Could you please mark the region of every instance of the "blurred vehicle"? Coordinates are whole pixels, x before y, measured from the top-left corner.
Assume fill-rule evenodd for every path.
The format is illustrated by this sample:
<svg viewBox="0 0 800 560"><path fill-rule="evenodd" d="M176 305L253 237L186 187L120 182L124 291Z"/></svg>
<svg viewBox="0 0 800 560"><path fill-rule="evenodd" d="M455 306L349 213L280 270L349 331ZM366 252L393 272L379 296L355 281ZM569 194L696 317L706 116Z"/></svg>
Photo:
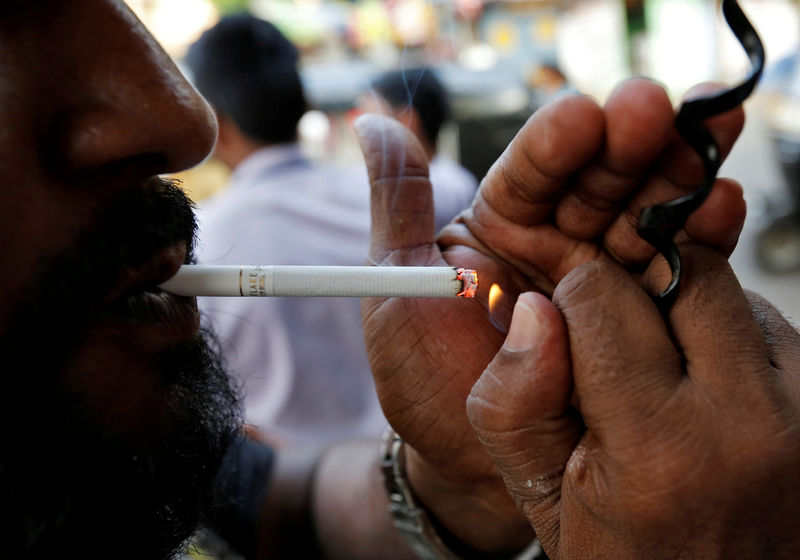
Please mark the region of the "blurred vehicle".
<svg viewBox="0 0 800 560"><path fill-rule="evenodd" d="M756 241L757 259L762 269L774 273L786 273L800 270L800 49L796 53L779 61L766 73L762 84L766 95L770 98L766 117L774 149L788 192L788 204L782 204L780 210L776 212L771 222L758 233Z"/></svg>

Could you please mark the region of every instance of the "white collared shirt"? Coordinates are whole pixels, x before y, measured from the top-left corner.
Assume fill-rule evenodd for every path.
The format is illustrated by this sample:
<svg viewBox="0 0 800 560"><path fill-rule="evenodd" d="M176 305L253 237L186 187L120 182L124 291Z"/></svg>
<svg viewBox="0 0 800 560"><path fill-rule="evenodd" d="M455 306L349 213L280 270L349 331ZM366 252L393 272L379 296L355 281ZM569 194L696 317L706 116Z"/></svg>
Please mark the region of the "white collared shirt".
<svg viewBox="0 0 800 560"><path fill-rule="evenodd" d="M429 165L429 175L432 187L435 216L435 231L438 232L462 211L470 206L475 196L478 186L478 182L471 172L454 160L437 154L431 161Z"/></svg>
<svg viewBox="0 0 800 560"><path fill-rule="evenodd" d="M364 348L359 298L199 298L198 304L217 333L234 379L245 389L245 421L286 442L321 444L347 436L380 434L386 424L378 403ZM198 262L208 264L364 265L369 245L369 192L365 182L340 169L314 164L304 157L297 145L262 148L243 161L232 174L228 186L211 199L198 205L199 229Z"/></svg>

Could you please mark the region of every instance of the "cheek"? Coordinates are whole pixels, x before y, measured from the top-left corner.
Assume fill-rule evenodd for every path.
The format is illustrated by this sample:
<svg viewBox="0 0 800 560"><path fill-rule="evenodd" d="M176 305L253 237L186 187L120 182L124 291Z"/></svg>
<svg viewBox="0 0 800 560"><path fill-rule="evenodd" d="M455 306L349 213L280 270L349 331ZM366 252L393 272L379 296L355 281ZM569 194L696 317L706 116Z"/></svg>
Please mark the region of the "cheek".
<svg viewBox="0 0 800 560"><path fill-rule="evenodd" d="M19 302L30 295L31 286L42 286L43 279L35 274L45 257L51 257L73 245L78 231L82 230L92 217L94 206L81 191L71 192L52 182L32 168L25 169L23 174L12 172L0 162L0 332L9 328L10 315ZM60 278L54 277L46 281L58 282ZM0 146L0 153L5 148Z"/></svg>

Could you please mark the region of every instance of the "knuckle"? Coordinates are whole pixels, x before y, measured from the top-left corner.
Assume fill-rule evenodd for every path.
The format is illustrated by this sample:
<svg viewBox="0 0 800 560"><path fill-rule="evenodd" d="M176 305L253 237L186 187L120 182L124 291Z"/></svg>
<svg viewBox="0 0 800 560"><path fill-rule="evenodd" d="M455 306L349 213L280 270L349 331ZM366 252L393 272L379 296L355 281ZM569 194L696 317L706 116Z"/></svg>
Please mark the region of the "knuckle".
<svg viewBox="0 0 800 560"><path fill-rule="evenodd" d="M609 295L618 287L622 276L620 267L605 260L596 259L578 266L565 276L555 289L553 295L553 301L563 312L568 309L579 307L587 302L596 301Z"/></svg>

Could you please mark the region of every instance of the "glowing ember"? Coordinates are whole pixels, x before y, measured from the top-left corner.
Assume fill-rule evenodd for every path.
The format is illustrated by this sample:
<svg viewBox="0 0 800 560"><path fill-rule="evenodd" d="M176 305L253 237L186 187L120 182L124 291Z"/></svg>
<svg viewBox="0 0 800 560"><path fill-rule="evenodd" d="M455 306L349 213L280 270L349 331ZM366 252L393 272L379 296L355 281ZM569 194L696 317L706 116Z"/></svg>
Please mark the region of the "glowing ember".
<svg viewBox="0 0 800 560"><path fill-rule="evenodd" d="M502 289L500 288L498 284L493 284L490 289L489 296L489 309L490 313L496 309L497 305L502 297L503 293Z"/></svg>
<svg viewBox="0 0 800 560"><path fill-rule="evenodd" d="M457 268L457 279L462 282L462 291L457 294L458 297L474 298L476 294L478 283L477 271L472 269Z"/></svg>

